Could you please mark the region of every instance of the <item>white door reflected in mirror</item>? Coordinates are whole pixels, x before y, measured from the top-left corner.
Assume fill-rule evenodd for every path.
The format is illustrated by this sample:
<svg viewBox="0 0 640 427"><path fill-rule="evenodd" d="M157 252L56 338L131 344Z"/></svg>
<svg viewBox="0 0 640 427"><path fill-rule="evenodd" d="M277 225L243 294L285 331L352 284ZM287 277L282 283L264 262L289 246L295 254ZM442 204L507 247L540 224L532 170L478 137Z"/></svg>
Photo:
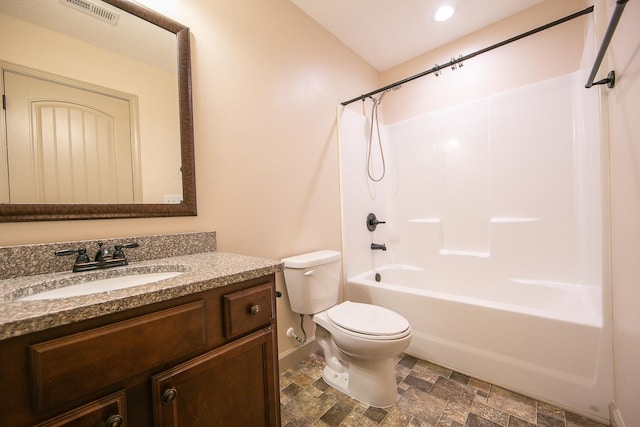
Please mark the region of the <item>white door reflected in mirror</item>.
<svg viewBox="0 0 640 427"><path fill-rule="evenodd" d="M107 89L75 87L68 83L56 82L53 75L51 79L4 70L3 75L6 100L7 188L0 191L2 202L17 203L133 203L142 201L137 122L137 98L133 95L116 93Z"/></svg>

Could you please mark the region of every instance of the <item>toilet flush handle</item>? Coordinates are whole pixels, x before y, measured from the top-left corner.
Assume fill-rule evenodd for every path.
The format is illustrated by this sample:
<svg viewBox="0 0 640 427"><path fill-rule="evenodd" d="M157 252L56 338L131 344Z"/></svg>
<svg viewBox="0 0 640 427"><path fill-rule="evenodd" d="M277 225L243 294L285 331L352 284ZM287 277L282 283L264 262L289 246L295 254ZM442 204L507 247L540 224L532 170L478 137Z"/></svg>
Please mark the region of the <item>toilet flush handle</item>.
<svg viewBox="0 0 640 427"><path fill-rule="evenodd" d="M315 270L309 270L304 273L304 276L313 276L315 274Z"/></svg>

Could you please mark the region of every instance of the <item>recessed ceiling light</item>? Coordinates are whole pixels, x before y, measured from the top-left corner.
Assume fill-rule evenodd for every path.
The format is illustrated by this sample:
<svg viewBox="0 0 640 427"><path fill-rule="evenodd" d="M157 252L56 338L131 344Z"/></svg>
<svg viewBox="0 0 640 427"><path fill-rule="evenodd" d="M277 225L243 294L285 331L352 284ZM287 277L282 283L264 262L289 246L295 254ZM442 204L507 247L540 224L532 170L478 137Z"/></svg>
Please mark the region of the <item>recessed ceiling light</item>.
<svg viewBox="0 0 640 427"><path fill-rule="evenodd" d="M451 18L454 14L456 9L455 5L450 4L447 4L440 6L436 11L434 15L434 19L438 22L443 22Z"/></svg>

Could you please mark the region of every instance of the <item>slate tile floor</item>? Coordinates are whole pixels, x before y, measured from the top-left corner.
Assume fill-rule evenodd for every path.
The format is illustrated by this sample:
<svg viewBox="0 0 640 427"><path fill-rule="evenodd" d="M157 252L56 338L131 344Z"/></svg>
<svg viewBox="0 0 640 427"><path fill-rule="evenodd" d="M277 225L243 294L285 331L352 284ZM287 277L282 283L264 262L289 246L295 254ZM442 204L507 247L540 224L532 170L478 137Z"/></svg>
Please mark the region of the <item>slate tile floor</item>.
<svg viewBox="0 0 640 427"><path fill-rule="evenodd" d="M400 398L394 406L383 409L369 406L349 397L326 384L322 378L323 356L315 353L280 375L282 427L333 427L342 426L365 427L371 426L452 427L602 427L599 423L527 397L404 354L396 358L396 373Z"/></svg>

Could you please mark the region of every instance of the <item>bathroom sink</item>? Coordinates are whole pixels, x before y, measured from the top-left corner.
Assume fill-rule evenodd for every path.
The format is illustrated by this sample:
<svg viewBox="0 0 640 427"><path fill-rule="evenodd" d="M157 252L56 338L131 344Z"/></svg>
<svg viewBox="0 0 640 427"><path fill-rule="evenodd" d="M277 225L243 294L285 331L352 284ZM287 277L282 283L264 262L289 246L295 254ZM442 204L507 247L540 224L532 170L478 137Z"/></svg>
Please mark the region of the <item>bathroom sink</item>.
<svg viewBox="0 0 640 427"><path fill-rule="evenodd" d="M176 271L167 271L163 272L156 272L137 274L131 274L101 279L89 280L49 290L18 298L19 301L28 301L58 299L92 294L106 292L133 287L156 282L178 276L183 273Z"/></svg>

